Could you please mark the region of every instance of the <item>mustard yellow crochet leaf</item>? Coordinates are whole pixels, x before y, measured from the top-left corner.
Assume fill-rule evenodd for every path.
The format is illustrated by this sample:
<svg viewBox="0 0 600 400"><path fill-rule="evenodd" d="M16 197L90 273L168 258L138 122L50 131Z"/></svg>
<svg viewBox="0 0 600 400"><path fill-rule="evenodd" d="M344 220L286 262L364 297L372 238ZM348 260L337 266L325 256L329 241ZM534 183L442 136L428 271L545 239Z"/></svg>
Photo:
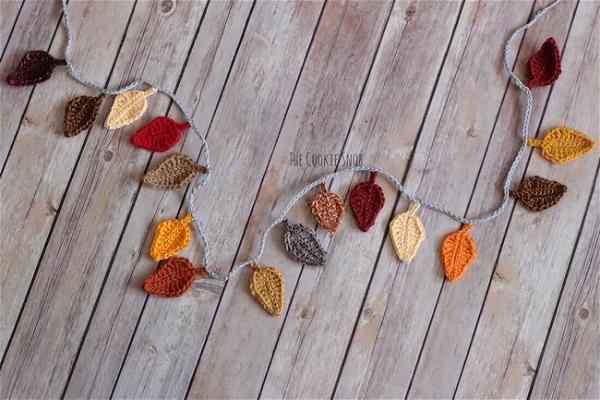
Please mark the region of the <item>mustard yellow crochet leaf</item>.
<svg viewBox="0 0 600 400"><path fill-rule="evenodd" d="M155 234L150 250L150 256L157 262L172 257L188 247L191 239L191 230L189 225L193 219L190 213L180 220L174 219L167 220L162 222L157 226Z"/></svg>
<svg viewBox="0 0 600 400"><path fill-rule="evenodd" d="M153 87L151 87L143 91L134 90L118 95L115 99L104 125L109 129L116 129L129 124L140 118L147 109L147 102L146 98L156 93L157 89Z"/></svg>
<svg viewBox="0 0 600 400"><path fill-rule="evenodd" d="M575 159L592 150L595 145L594 141L583 133L564 127L559 127L546 131L543 140L537 139L529 139L528 144L533 147L537 147L541 148L543 157L552 162L561 164Z"/></svg>
<svg viewBox="0 0 600 400"><path fill-rule="evenodd" d="M425 237L425 230L420 219L415 215L419 207L419 203L412 203L407 211L403 213L397 214L389 224L390 235L395 252L401 261L408 263L413 259L421 243Z"/></svg>
<svg viewBox="0 0 600 400"><path fill-rule="evenodd" d="M280 315L283 309L285 301L285 281L283 276L280 271L273 267L262 267L257 263L250 265L254 271L251 277L250 286L251 294L260 302L267 312L275 316Z"/></svg>

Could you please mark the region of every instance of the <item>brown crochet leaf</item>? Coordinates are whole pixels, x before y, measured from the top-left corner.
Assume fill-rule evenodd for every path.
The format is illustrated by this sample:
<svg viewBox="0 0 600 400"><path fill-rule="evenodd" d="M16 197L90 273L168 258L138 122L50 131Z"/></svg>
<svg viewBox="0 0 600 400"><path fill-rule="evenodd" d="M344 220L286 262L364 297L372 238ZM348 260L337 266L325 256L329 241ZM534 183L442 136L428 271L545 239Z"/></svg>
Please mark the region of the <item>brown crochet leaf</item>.
<svg viewBox="0 0 600 400"><path fill-rule="evenodd" d="M285 247L289 255L300 263L312 266L324 266L326 263L326 253L319 243L313 230L301 224L289 224L287 220L283 220L287 230L284 236Z"/></svg>
<svg viewBox="0 0 600 400"><path fill-rule="evenodd" d="M558 182L553 181L537 176L531 176L522 181L517 191L511 191L510 195L519 201L528 208L534 211L541 211L551 207L558 203L567 190L566 186Z"/></svg>
<svg viewBox="0 0 600 400"><path fill-rule="evenodd" d="M343 219L345 211L344 203L340 196L335 193L328 191L324 183L321 183L321 193L316 196L315 197L312 203L311 210L319 225L324 229L332 234L336 233Z"/></svg>
<svg viewBox="0 0 600 400"><path fill-rule="evenodd" d="M97 117L99 108L105 96L104 94L95 97L87 96L80 96L73 99L69 102L66 109L65 126L64 136L71 137L76 135L83 131L88 130L94 123Z"/></svg>
<svg viewBox="0 0 600 400"><path fill-rule="evenodd" d="M145 280L143 288L146 293L158 296L169 297L178 297L184 294L192 285L197 278L209 276L203 267L197 268L187 259L183 257L171 257L165 261L160 265L158 270L153 273Z"/></svg>
<svg viewBox="0 0 600 400"><path fill-rule="evenodd" d="M197 165L190 157L180 153L172 155L162 162L156 167L144 175L143 182L148 185L164 189L178 190L186 186L198 172L202 173L206 173L206 167Z"/></svg>

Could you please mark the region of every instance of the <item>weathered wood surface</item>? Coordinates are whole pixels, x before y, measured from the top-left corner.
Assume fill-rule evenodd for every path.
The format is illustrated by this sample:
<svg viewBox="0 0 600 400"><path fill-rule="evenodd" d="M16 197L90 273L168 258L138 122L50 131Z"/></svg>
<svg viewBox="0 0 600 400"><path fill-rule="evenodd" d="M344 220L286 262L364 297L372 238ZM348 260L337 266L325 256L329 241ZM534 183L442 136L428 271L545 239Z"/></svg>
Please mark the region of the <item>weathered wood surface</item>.
<svg viewBox="0 0 600 400"><path fill-rule="evenodd" d="M428 235L411 265L398 262L385 231L390 218L408 206L385 181L386 206L369 234L359 232L349 211L336 237L317 232L329 255L327 268L301 267L284 253L280 228L273 231L262 261L280 268L286 277L287 306L283 316L272 319L250 295L246 270L224 285L208 281L178 300L147 297L139 287L156 265L147 255L155 226L163 219L185 214L184 192L164 192L140 185L141 174L167 156L134 149L129 143L130 133L158 114L182 117L164 96L154 96L143 119L118 131L107 131L100 124L72 139L62 136L64 106L71 97L91 93L57 69L51 80L35 87L13 88L1 83L0 195L1 249L1 398L327 398L451 398L600 398L598 382L598 223L598 149L571 164L555 166L529 152L514 178L536 174L566 183L570 189L558 206L536 215L512 203L500 218L473 230L480 257L459 283L444 282L438 257L440 242L458 223L428 210L419 211ZM516 148L521 98L502 70L501 49L510 32L548 1L482 2L350 2L184 1L100 2L84 0L69 2L75 31L75 62L85 75L112 88L143 75L177 92L211 145L214 177L197 198L213 248L213 260L221 273L255 253L258 236L298 188L314 178L344 166L300 166L290 161L290 154L361 154L364 163L379 165L401 179L409 189L467 216L488 211L500 201L499 187ZM548 36L554 36L564 53L564 72L555 87L535 89L530 133L538 136L555 125L569 125L598 139L600 86L598 82L600 3L564 1L516 41L511 57L518 75L525 77L525 62ZM58 1L2 1L0 10L3 78L27 50L43 49L60 56L65 38ZM330 187L346 199L350 187L367 175L335 179ZM197 157L202 143L191 133L174 150ZM315 225L303 201L290 211L289 220ZM196 244L183 254L199 263L201 251ZM101 108L100 123L105 116L109 101Z"/></svg>

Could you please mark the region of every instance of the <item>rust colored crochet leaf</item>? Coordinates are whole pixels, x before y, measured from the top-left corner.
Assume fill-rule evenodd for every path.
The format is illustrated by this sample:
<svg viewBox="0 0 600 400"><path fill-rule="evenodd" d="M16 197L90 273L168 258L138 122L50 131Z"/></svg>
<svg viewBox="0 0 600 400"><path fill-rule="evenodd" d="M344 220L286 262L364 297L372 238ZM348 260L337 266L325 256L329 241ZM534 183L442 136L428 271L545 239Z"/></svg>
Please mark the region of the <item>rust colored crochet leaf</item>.
<svg viewBox="0 0 600 400"><path fill-rule="evenodd" d="M558 182L548 180L538 176L531 176L522 181L517 191L511 191L510 195L519 201L528 208L534 211L541 211L551 207L558 203L567 190L566 186Z"/></svg>
<svg viewBox="0 0 600 400"><path fill-rule="evenodd" d="M165 189L177 190L186 186L198 172L205 173L207 169L203 166L199 166L190 158L183 154L178 153L172 155L162 162L152 170L145 174L143 181L147 185Z"/></svg>
<svg viewBox="0 0 600 400"><path fill-rule="evenodd" d="M188 214L183 218L179 220L175 219L170 219L162 222L157 226L152 244L150 250L150 256L157 262L175 255L184 250L188 247L191 239L191 230L189 226L193 219L192 215Z"/></svg>
<svg viewBox="0 0 600 400"><path fill-rule="evenodd" d="M421 243L425 237L425 230L420 219L415 215L419 208L419 204L413 203L406 212L396 215L390 223L389 227L390 231L390 235L395 252L401 261L408 263L413 259Z"/></svg>
<svg viewBox="0 0 600 400"><path fill-rule="evenodd" d="M459 231L449 234L445 239L442 245L441 252L441 258L445 274L448 280L452 281L456 281L460 279L472 263L477 258L477 249L474 241L469 233L474 225L468 224L462 227Z"/></svg>
<svg viewBox="0 0 600 400"><path fill-rule="evenodd" d="M208 277L206 270L202 267L196 268L189 260L183 257L171 257L165 261L160 265L158 270L151 274L144 282L143 288L146 293L153 295L167 297L178 297L184 294L192 285L197 278Z"/></svg>
<svg viewBox="0 0 600 400"><path fill-rule="evenodd" d="M164 116L156 118L147 125L137 131L132 138L132 143L136 146L150 151L159 152L163 152L169 150L179 142L182 132L190 128L190 123L177 124L172 118Z"/></svg>
<svg viewBox="0 0 600 400"><path fill-rule="evenodd" d="M143 91L132 90L117 96L116 97L105 122L105 127L109 129L116 129L129 124L140 118L147 109L147 98L157 92L157 88L151 87Z"/></svg>
<svg viewBox="0 0 600 400"><path fill-rule="evenodd" d="M560 51L554 38L550 37L544 42L539 51L532 56L528 62L528 72L530 79L531 79L527 85L530 89L536 87L552 85L558 78L561 73L561 62Z"/></svg>
<svg viewBox="0 0 600 400"><path fill-rule="evenodd" d="M95 97L87 96L80 96L73 99L69 102L66 109L65 126L64 136L68 137L72 137L90 128L96 120L99 108L105 96L104 94Z"/></svg>
<svg viewBox="0 0 600 400"><path fill-rule="evenodd" d="M283 276L280 271L273 267L261 267L259 264L255 263L251 265L254 271L251 277L250 286L251 294L260 302L267 312L275 316L280 315L283 309L285 301L285 281Z"/></svg>
<svg viewBox="0 0 600 400"><path fill-rule="evenodd" d="M352 189L349 198L349 203L358 226L363 232L367 232L373 226L377 216L385 202L385 197L382 188L375 182L378 172L372 172L368 181L359 183Z"/></svg>
<svg viewBox="0 0 600 400"><path fill-rule="evenodd" d="M314 231L301 224L289 224L287 220L283 220L287 230L284 236L285 247L289 255L300 263L312 266L324 266L326 263L326 253L317 240L316 235Z"/></svg>
<svg viewBox="0 0 600 400"><path fill-rule="evenodd" d="M56 60L51 55L44 51L30 51L24 55L16 69L7 76L7 83L14 86L20 86L33 85L49 79L55 66L66 64L65 60Z"/></svg>
<svg viewBox="0 0 600 400"><path fill-rule="evenodd" d="M528 144L533 147L537 147L541 148L543 157L552 162L561 164L575 159L585 154L593 149L595 145L594 141L583 133L564 127L559 127L546 131L543 140L537 139L529 139Z"/></svg>
<svg viewBox="0 0 600 400"><path fill-rule="evenodd" d="M321 183L321 193L315 196L312 203L311 210L319 225L324 229L332 234L336 233L343 219L345 211L344 203L340 196L335 193L328 191L324 183Z"/></svg>

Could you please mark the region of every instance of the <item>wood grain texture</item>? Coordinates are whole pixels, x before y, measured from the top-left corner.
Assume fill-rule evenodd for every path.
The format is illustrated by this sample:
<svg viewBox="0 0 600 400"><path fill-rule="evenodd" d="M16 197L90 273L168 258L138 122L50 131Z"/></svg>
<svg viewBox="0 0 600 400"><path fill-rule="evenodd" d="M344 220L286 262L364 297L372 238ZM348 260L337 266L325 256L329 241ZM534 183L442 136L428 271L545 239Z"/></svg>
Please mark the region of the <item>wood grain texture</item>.
<svg viewBox="0 0 600 400"><path fill-rule="evenodd" d="M485 155L486 144L492 132L498 108L502 102L507 84L507 77L496 72L501 70L501 60L494 49L501 48L504 39L488 28L490 24L500 21L502 26L514 26L529 15L531 3L519 2L513 4L512 13L506 13L502 3L488 2L480 3L466 2L462 11L455 35L415 151L415 158L408 172L405 184L408 190L460 213L466 209L478 169L472 166L480 164ZM410 265L399 263L387 238L383 245L372 280L341 375L336 397L404 397L408 391L413 372L435 305L437 295L444 280L443 269L440 262L439 249L445 236L461 227L457 223L439 214L423 209L418 213L427 232L427 239ZM408 205L402 200L392 214L404 211ZM474 100L473 93L486 93Z"/></svg>
<svg viewBox="0 0 600 400"><path fill-rule="evenodd" d="M10 39L10 35L17 22L17 18L22 6L24 2L23 0L8 0L0 2L0 47L3 54L6 49L6 45Z"/></svg>
<svg viewBox="0 0 600 400"><path fill-rule="evenodd" d="M349 211L335 237L317 228L318 241L329 251L326 268L303 267L285 254L282 227L273 230L260 263L280 268L286 279L286 308L279 318L270 317L250 294L246 269L225 284L210 279L199 282L179 299L148 297L141 289L143 280L157 267L148 254L155 227L161 221L186 214L183 192L161 191L140 184L143 173L177 150L196 159L203 145L191 131L168 153L152 154L130 145L131 132L161 114L180 121L182 116L164 95L152 96L146 116L129 127L110 132L101 127L112 98L105 100L98 123L88 132L68 140L62 136L65 103L75 96L95 94L70 79L59 66L49 81L31 88L8 88L3 79L27 50L43 49L60 58L65 42L58 1L0 2L0 41L5 51L0 62L0 160L4 168L0 178L1 324L0 398L452 398L598 398L598 293L598 149L567 165L553 165L530 151L516 172L513 189L523 176L538 175L564 183L570 188L558 205L537 215L512 202L500 219L474 227L472 234L479 247L479 258L460 282L446 283L438 257L442 237L460 227L453 221L422 206L418 213L428 233L410 267L398 261L386 232L389 220L409 205L381 178L387 204L369 233L360 232ZM523 99L502 70L501 49L510 32L550 0L489 2L355 1L303 2L162 0L105 2L78 0L69 2L75 31L75 66L91 79L114 88L142 76L174 90L211 146L213 178L196 199L211 243L212 267L223 273L255 253L262 231L298 189L317 177L347 165L313 165L311 155L328 154L362 155L362 162L384 168L402 180L410 191L470 216L490 211L500 200L499 186L518 145L519 114ZM599 139L599 3L564 0L515 42L510 57L519 76L525 77L525 62L550 35L563 50L563 74L554 87L535 88L530 134L540 136L546 129L563 124ZM315 188L290 211L289 221L317 227L307 203L319 192ZM345 198L355 183L366 179L366 173L333 180L330 189ZM196 241L183 255L200 265L202 250Z"/></svg>
<svg viewBox="0 0 600 400"><path fill-rule="evenodd" d="M473 231L477 246L481 249L473 266L458 283L444 282L426 337L408 396L416 398L448 398L453 396L471 340L472 335L464 332L473 332L493 271L502 240L500 240L510 219L510 209L491 223L477 225ZM498 189L502 187L504 176L498 171L507 171L518 146L517 137L520 127L519 90L510 86L502 103L473 193L465 215L479 215L487 212L501 202L501 194ZM526 76L526 62L549 35L553 35L560 45L564 44L576 4L568 1L544 17L543 24L537 25L526 32L515 67L515 72L522 77ZM535 99L531 120L532 131L538 128L551 88L538 88L535 92ZM516 177L521 177L525 168L525 162L516 171ZM431 370L436 370L436 380L431 379ZM514 186L518 186L519 178L515 178Z"/></svg>
<svg viewBox="0 0 600 400"><path fill-rule="evenodd" d="M121 131L108 132L98 124L91 129L56 222L18 324L11 345L6 354L0 378L3 382L2 397L58 397L62 392L107 269L108 264L119 237L109 227L125 223L128 207L122 207L131 201L139 185L138 179L122 179L142 171L149 158L148 152L137 152L127 144L129 137L124 131L131 132L149 119L145 118ZM180 3L175 11L193 17L182 22L164 15L158 3L144 2L137 4L122 50L111 79L111 86L142 75L164 82L167 87L174 87L184 62L166 64L157 62L167 50L176 60L184 60L191 45L197 25L204 8L202 3ZM49 173L58 167L73 169L84 135L77 136L79 144L65 140L62 134L49 135L57 141L54 148L47 150L45 155L51 159L61 158L58 166L46 169L50 176L37 191L50 190L60 191L65 185L56 178L65 179L67 174ZM148 108L149 116L158 110L164 111L168 103L164 97L153 100ZM176 27L182 34L176 44L165 34ZM88 6L96 5L106 15L106 8L100 3L91 2ZM41 151L40 146L30 145L31 150ZM39 209L46 204L34 204L32 208ZM47 120L57 123L56 117ZM89 52L97 51L87 46Z"/></svg>
<svg viewBox="0 0 600 400"><path fill-rule="evenodd" d="M349 128L378 45L374 37L381 37L392 6L391 2L380 2L376 8L370 3L350 2L330 2L325 7L293 99L282 128L248 224L236 262L240 262L251 256L258 237L266 221L274 216L292 194L290 190L330 168L310 168L290 163L290 152L301 154L339 153ZM271 349L275 346L283 319L274 319L265 313L258 303L249 297L248 284L250 274L248 270L230 282L223 296L189 393L191 398L256 398L259 394L271 357ZM275 244L267 249L264 259L282 271L286 278L288 300L300 270L297 264L286 256L278 233L272 237ZM223 352L233 341L236 346L243 346L244 351ZM297 220L298 212L289 215L292 222L313 222L312 218ZM212 379L215 370L222 371L218 379ZM241 332L244 338L243 342L236 343ZM298 211L308 211L302 204Z"/></svg>
<svg viewBox="0 0 600 400"><path fill-rule="evenodd" d="M0 65L0 74L2 81L0 88L0 124L2 132L0 139L0 165L4 171L7 157L18 130L31 125L36 125L37 121L30 121L24 113L31 96L35 89L32 85L24 88L8 86L5 82L5 78L19 62L26 52L32 50L48 50L54 36L60 15L60 5L56 2L51 4L43 1L31 1L25 3L15 24L11 40L3 46L4 52ZM2 0L2 33L9 28L4 26L4 7L13 8ZM11 30L13 24L9 23ZM36 25L36 29L30 28Z"/></svg>
<svg viewBox="0 0 600 400"><path fill-rule="evenodd" d="M119 374L119 370L127 355L128 346L146 302L146 294L140 290L144 279L156 268L156 264L148 257L150 245L156 224L169 217L169 213L175 213L182 198L180 193L164 191L142 186L111 265L110 272L101 294L66 392L66 398L109 398ZM197 40L190 57L177 94L185 103L193 105L193 115L199 129L205 135L215 109L251 9L252 3L241 1L237 2L211 2L208 6L197 37L216 37L220 40ZM176 150L188 154L197 154L202 146L200 140L188 132ZM205 302L211 303L218 299L218 295L207 290ZM153 156L153 163L167 157L164 153ZM173 118L180 118L179 112L171 112Z"/></svg>
<svg viewBox="0 0 600 400"><path fill-rule="evenodd" d="M3 175L0 179L0 197L2 204L0 211L0 221L20 221L10 226L11 235L1 235L0 241L3 257L10 259L12 263L3 263L1 268L2 330L2 355L25 299L48 236L61 206L62 200L78 155L85 140L85 134L66 140L63 134L65 105L75 96L91 93L63 73L57 70L49 81L37 85L28 103ZM100 3L75 2L71 8L74 18L74 30L79 34L73 49L83 62L77 66L92 80L106 81L119 48L133 4L132 2L120 2L108 12ZM90 47L88 43L97 37L97 31L110 23L114 28L114 36L99 49ZM64 43L64 32L60 31L52 43L51 54L58 54ZM10 119L2 119L2 132L11 133ZM107 60L104 62L84 62L95 57ZM15 105L20 97L13 97L7 101ZM87 24L82 21L84 13L91 19ZM5 103L3 99L1 111L5 112ZM43 2L34 2L41 7ZM51 8L47 2L45 9Z"/></svg>
<svg viewBox="0 0 600 400"><path fill-rule="evenodd" d="M227 84L208 134L211 145L214 181L230 182L230 185L207 185L197 199L198 206L205 218L204 224L212 242L213 268L221 265L221 273L232 262L245 225L238 222L247 219L252 205L253 196L244 196L245 193L256 193L260 184L260 179L282 123L322 8L322 2L258 2L254 7ZM186 394L219 300L219 295L203 288L170 303L167 299L149 298L141 316L119 379L113 396L123 398L181 398ZM161 204L172 215L178 211L181 197ZM196 246L184 254L196 262L200 262L199 248Z"/></svg>
<svg viewBox="0 0 600 400"><path fill-rule="evenodd" d="M537 174L568 183L569 187L565 199L549 213L533 213L519 206L515 207L497 263L493 279L489 288L456 395L460 397L502 397L521 398L527 396L558 298L586 210L599 159L598 150L586 157L565 165L554 165L535 154L531 156L526 175ZM581 2L578 7L563 58L564 71L551 96L541 125L542 131L557 126L573 126L583 131L592 132L599 126L600 109L587 100L600 90L598 80L593 78L598 70L598 33L599 3ZM488 351L492 342L494 351Z"/></svg>
<svg viewBox="0 0 600 400"><path fill-rule="evenodd" d="M600 338L598 334L600 300L598 287L600 280L600 205L599 179L597 175L593 196L589 205L582 232L569 270L569 274L562 292L557 311L534 383L530 398L541 399L561 399L570 398L591 399L600 398L600 390L598 378L600 374L600 366L597 362L600 358Z"/></svg>

